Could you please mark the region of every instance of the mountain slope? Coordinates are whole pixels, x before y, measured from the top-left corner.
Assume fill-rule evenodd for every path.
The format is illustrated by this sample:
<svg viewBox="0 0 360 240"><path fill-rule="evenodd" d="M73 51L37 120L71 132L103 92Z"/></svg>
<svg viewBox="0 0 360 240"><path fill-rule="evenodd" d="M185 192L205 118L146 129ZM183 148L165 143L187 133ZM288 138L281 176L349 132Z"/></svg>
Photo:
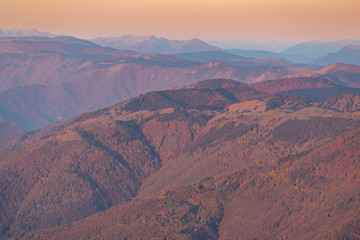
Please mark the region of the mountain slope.
<svg viewBox="0 0 360 240"><path fill-rule="evenodd" d="M337 62L337 63L330 64L322 68L316 70L311 74L314 76L320 76L341 85L348 86L346 87L360 88L360 66L355 65L351 64L346 64Z"/></svg>
<svg viewBox="0 0 360 240"><path fill-rule="evenodd" d="M351 94L347 93L349 94L344 94L338 95L321 103L319 103L319 107L330 109L333 109L344 112L352 112L359 111L360 109L360 95L358 94Z"/></svg>
<svg viewBox="0 0 360 240"><path fill-rule="evenodd" d="M358 207L360 203L358 197L359 191L357 171L359 171L359 133L358 131L324 144L314 149L280 159L277 163L241 169L230 174L226 174L208 178L195 184L184 187L176 187L141 200L132 201L128 204L118 206L80 221L68 226L42 230L29 235L23 239L45 239L50 236L54 239L106 238L139 239L143 238L220 239L297 239L356 239L359 233L358 228L359 214ZM350 155L343 155L350 150L354 153Z"/></svg>
<svg viewBox="0 0 360 240"><path fill-rule="evenodd" d="M341 112L312 106L310 100L304 97L284 96L269 96L236 81L217 79L198 83L184 88L146 93L138 97L99 111L83 114L71 120L29 133L11 143L0 153L1 219L1 237L19 237L32 232L37 236L36 230L52 227L68 225L78 220L117 205L121 213L133 213L134 218L126 219L120 213L119 218L133 226L128 232L119 227L121 233L110 229L106 236L113 238L117 236L145 236L149 230L146 226L153 226L153 230L160 227L152 209L146 208L144 219L135 209L154 204L154 209L163 209L164 199L155 194L153 203L140 200L160 191L175 188L180 185L196 184L204 179L221 174L231 177L231 173L237 169L255 169L243 180L249 183L262 180L274 167L282 164L280 160L291 155L296 159L327 144L342 139L360 128L359 116L356 112L345 114ZM179 236L183 233L190 237L215 238L221 234L220 220L224 218L227 204L237 192L220 193L210 187L208 197L201 189L208 190L206 180L188 193L180 191L178 200L169 202L169 212L165 211L165 220L172 216L173 207L185 222L181 222L170 230L155 230L162 236ZM344 145L344 150L335 151L328 156L347 156L357 158L357 152L352 150L358 142L355 134L354 142ZM96 221L112 228L112 217L107 217L109 222ZM290 197L294 185L283 185ZM221 190L224 186L216 176L214 184ZM85 230L70 236L88 236ZM250 194L257 196L259 189L255 187ZM200 190L199 201L189 202L197 196ZM165 224L173 226L176 217ZM254 174L262 169L266 169L263 175ZM259 201L259 206L267 207L266 202ZM47 237L56 235L50 229ZM286 163L296 164L291 157ZM260 234L265 234L269 228L265 228ZM296 167L293 174L300 170ZM321 185L322 192L327 190ZM306 208L305 202L301 215ZM321 153L327 153L322 148ZM275 183L270 181L270 187Z"/></svg>
<svg viewBox="0 0 360 240"><path fill-rule="evenodd" d="M52 132L50 136L46 136L41 140L1 156L0 158L1 176L1 227L2 235L7 232L16 237L24 232L31 231L40 227L45 227L74 221L117 204L127 201L135 196L142 178L146 176L159 167L160 162L156 154L141 133L129 123L118 121L113 121L99 128L95 125L89 126L85 122L74 124L67 128L63 128L59 131Z"/></svg>
<svg viewBox="0 0 360 240"><path fill-rule="evenodd" d="M24 134L25 134L25 131L22 129L18 127L5 122L0 122L0 134L1 132L0 141L6 141L19 137Z"/></svg>
<svg viewBox="0 0 360 240"><path fill-rule="evenodd" d="M183 116L178 125L174 125L177 133L179 126L183 128L180 138L185 146L189 145L197 131L203 128L212 113L184 111L165 110L170 107L185 107L191 109L201 106L208 101L199 98L199 94L212 102L214 106L203 106L206 108L217 108L222 109L237 99L230 94L220 90L204 88L191 88L169 91L149 93L116 106L93 113L85 114L59 125L28 134L13 143L14 147L10 147L0 155L1 203L1 228L2 236L10 235L17 236L35 229L69 223L94 213L131 199L136 196L142 179L151 174L165 162L167 153L157 149L153 142L157 135L153 133L154 139L150 139L146 131L142 129L141 119L161 119L165 116L165 121L172 120L167 115ZM159 102L156 95L165 96L173 106L164 105L156 106ZM265 95L246 87L238 86L243 89L245 97L253 93L261 96ZM178 142L175 148L168 146L175 153ZM150 110L161 110L153 112L145 111ZM154 106L149 109L149 104ZM239 90L236 96L240 96Z"/></svg>

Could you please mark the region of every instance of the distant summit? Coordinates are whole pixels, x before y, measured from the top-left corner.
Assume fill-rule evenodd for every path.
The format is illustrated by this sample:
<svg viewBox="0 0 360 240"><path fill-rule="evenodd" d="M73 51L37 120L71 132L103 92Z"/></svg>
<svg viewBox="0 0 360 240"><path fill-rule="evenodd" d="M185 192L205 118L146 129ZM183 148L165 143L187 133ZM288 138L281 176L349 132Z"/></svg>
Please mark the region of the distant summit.
<svg viewBox="0 0 360 240"><path fill-rule="evenodd" d="M276 52L280 52L297 44L297 42L285 40L275 39L271 39L249 38L224 38L219 37L221 38L211 39L207 40L207 43L212 44L212 45L226 49L232 49L253 50L272 51Z"/></svg>
<svg viewBox="0 0 360 240"><path fill-rule="evenodd" d="M336 52L330 53L325 56L318 59L317 59L316 63L319 64L324 65L336 62L340 62L348 64L353 64L360 65L360 40L358 44L359 45L349 45L344 47L338 51Z"/></svg>
<svg viewBox="0 0 360 240"><path fill-rule="evenodd" d="M41 32L35 29L6 29L0 28L0 37L15 37L34 36L39 36L52 37L56 35L49 33L45 32Z"/></svg>
<svg viewBox="0 0 360 240"><path fill-rule="evenodd" d="M158 38L152 35L145 36L129 35L122 35L124 36L112 37L100 37L92 40L93 42L106 47L110 47L121 50L131 50L146 53L161 53L172 54L188 52L195 52L208 51L219 50L219 48L210 45L204 42L199 39L183 40L171 40L164 38Z"/></svg>
<svg viewBox="0 0 360 240"><path fill-rule="evenodd" d="M339 51L340 50L344 47L350 45L360 45L360 40L350 39L345 39L343 40L321 40L306 42L301 43L291 47L282 52L285 54L301 55L318 58L326 55L330 53Z"/></svg>

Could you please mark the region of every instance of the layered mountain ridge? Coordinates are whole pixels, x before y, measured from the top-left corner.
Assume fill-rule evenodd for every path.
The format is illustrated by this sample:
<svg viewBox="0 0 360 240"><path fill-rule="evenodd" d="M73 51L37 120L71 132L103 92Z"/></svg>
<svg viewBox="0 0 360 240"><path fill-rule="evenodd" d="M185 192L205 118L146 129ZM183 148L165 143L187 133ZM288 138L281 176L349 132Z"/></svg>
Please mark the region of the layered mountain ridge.
<svg viewBox="0 0 360 240"><path fill-rule="evenodd" d="M187 85L203 79L218 77L228 77L247 82L257 78L277 78L288 74L293 71L281 67L267 68L261 67L253 69L242 68L215 62L200 65L165 55L153 54L141 54L130 51L122 51L101 47L90 42L68 37L45 38L41 37L28 37L26 38L1 38L0 70L0 78L3 84L0 90L1 113L3 120L19 126L27 130L32 130L56 121L67 119L79 113L94 110L114 104L148 91Z"/></svg>
<svg viewBox="0 0 360 240"><path fill-rule="evenodd" d="M183 40L171 40L164 38L157 38L151 35L147 36L124 35L119 37L101 37L91 40L95 43L102 45L102 46L115 48L121 50L133 50L138 52L147 53L156 53L171 54L185 52L198 52L203 51L218 50L219 48L210 45L204 42L199 39Z"/></svg>
<svg viewBox="0 0 360 240"><path fill-rule="evenodd" d="M0 118L4 121L20 127L28 131L56 122L66 120L80 113L97 110L117 103L149 91L168 89L185 86L204 79L221 78L227 78L246 83L252 83L275 79L298 77L303 76L329 80L345 87L359 87L358 66L344 64L339 68L339 63L330 65L317 69L302 66L294 66L280 59L273 58L245 59L238 61L234 55L230 56L234 64L218 61L200 62L194 62L160 54L150 53L145 54L132 51L124 51L103 47L85 40L64 36L49 37L37 36L30 37L4 37L0 39L0 78L2 82L0 89ZM357 90L334 91L333 95L345 92L349 92ZM243 63L251 64L247 67L234 66ZM212 59L213 53L207 51L210 55L208 60ZM317 100L326 99L322 97Z"/></svg>

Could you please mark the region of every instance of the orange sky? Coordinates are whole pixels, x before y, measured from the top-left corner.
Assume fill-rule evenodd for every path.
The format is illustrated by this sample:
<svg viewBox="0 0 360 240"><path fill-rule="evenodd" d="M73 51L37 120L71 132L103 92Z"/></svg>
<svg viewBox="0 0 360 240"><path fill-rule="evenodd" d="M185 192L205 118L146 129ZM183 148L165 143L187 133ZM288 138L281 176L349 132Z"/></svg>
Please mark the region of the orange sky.
<svg viewBox="0 0 360 240"><path fill-rule="evenodd" d="M355 38L360 39L360 0L0 0L0 28L32 28L57 34L72 35L85 38L89 37L128 34L152 34L165 37L183 39L197 37L204 39L224 37L265 38L283 39L300 41L305 40L344 38Z"/></svg>

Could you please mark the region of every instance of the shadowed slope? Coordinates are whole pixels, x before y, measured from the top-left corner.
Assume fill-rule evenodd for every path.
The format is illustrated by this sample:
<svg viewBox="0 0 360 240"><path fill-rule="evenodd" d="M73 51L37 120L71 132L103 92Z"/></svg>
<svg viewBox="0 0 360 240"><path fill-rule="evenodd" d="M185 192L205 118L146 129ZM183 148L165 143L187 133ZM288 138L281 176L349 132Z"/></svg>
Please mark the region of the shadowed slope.
<svg viewBox="0 0 360 240"><path fill-rule="evenodd" d="M216 176L186 187L176 187L141 200L136 200L124 205L118 206L80 221L68 226L42 230L29 235L23 239L45 239L50 236L54 239L106 238L137 239L145 238L188 239L322 239L356 239L359 233L358 229L359 215L359 178L356 173L360 170L357 156L359 156L359 132L354 132L343 137L335 139L314 149L280 159L277 163L255 167L243 168L233 173ZM351 155L345 154L351 150Z"/></svg>
<svg viewBox="0 0 360 240"><path fill-rule="evenodd" d="M79 122L68 127L63 127L40 140L10 152L3 153L0 158L1 176L1 233L9 232L13 237L38 228L71 222L128 200L135 196L142 179L160 166L160 161L156 154L141 133L130 123L119 121L113 121L99 125L90 119L86 121Z"/></svg>

